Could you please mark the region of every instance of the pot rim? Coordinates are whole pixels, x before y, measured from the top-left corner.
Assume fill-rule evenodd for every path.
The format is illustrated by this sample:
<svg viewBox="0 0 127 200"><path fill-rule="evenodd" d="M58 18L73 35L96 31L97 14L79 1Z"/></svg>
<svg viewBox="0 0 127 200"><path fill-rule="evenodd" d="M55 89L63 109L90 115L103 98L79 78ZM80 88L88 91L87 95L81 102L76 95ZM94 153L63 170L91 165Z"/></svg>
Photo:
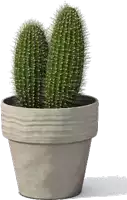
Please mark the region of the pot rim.
<svg viewBox="0 0 127 200"><path fill-rule="evenodd" d="M12 100L10 99L14 100L12 99L17 97L14 95L7 97L3 99L2 98L1 105L4 104L6 106L12 107L16 107L18 109L25 109L25 111L30 110L34 111L38 111L41 110L39 111L46 110L44 111L49 110L47 111L52 110L50 111L55 110L61 110L59 109L63 110L67 110L78 109L84 107L89 107L95 104L99 104L99 103L98 99L90 95L87 95L79 93L78 98L84 98L84 101L82 100L84 103L84 104L80 105L72 106L73 107L61 108L33 108L23 107L15 105L10 104L5 101L7 101ZM87 98L86 100L89 101L93 101L87 104L85 104L85 100L85 98Z"/></svg>
<svg viewBox="0 0 127 200"><path fill-rule="evenodd" d="M79 95L76 100L75 107L65 108L46 108L42 109L36 108L28 108L12 106L15 102L14 96L5 99L1 105L1 111L3 135L7 138L15 141L29 143L57 143L68 143L77 142L89 139L95 137L97 133L98 127L98 108L99 104L97 99L93 97L84 95ZM12 105L8 105L7 102L11 104L12 102Z"/></svg>

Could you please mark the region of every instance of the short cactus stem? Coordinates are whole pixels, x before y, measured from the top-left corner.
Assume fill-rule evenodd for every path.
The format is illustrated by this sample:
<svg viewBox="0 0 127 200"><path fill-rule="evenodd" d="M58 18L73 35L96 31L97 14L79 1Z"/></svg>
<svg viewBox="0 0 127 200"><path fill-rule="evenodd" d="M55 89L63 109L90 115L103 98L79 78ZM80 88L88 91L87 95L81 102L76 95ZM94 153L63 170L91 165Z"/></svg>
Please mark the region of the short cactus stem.
<svg viewBox="0 0 127 200"><path fill-rule="evenodd" d="M48 45L44 31L42 25L38 22L31 20L27 21L29 22L24 23L20 29L20 30L16 39L16 43L14 57L14 61L13 76L15 89L17 98L20 106L31 108L39 108L43 107L42 99L44 98L44 81L46 70L47 59L48 53Z"/></svg>

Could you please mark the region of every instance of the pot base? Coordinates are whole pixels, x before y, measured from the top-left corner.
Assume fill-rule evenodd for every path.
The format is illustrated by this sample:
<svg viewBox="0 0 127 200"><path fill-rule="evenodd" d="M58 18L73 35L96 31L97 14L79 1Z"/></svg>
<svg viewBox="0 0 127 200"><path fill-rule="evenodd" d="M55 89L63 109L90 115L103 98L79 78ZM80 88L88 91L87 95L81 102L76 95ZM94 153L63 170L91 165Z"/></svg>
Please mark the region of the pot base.
<svg viewBox="0 0 127 200"><path fill-rule="evenodd" d="M26 196L25 196L19 192L19 196L20 195L26 198L31 199L35 199L39 200L37 199L42 200L52 200L63 199L72 198L77 196L81 194L82 190L81 188L81 190L74 194L70 196L65 197L64 195L64 197L56 198L46 198L48 199L44 198L34 198Z"/></svg>

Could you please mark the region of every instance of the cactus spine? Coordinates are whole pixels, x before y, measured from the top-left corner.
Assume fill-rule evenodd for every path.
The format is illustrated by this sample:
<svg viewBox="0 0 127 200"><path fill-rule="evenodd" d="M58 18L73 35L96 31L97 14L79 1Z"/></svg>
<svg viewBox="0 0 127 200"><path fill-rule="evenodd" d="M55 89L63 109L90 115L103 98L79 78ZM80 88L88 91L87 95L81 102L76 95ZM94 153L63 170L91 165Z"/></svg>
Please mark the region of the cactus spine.
<svg viewBox="0 0 127 200"><path fill-rule="evenodd" d="M46 67L48 52L48 45L44 31L42 27L38 22L31 20L25 23L24 23L20 30L16 39L16 43L14 57L14 66L13 70L14 82L15 89L18 101L20 106L31 108L31 107L36 108L41 108L43 107L42 98L43 100L44 90L44 80L46 71Z"/></svg>
<svg viewBox="0 0 127 200"><path fill-rule="evenodd" d="M47 69L45 85L45 107L53 108L70 107L72 106L79 91L82 79L84 62L86 57L87 52L86 51L86 47L87 47L84 33L85 29L83 26L82 20L78 11L78 10L67 5L66 5L61 9L60 9L57 15L56 20L54 24L50 43L50 47L47 64Z"/></svg>

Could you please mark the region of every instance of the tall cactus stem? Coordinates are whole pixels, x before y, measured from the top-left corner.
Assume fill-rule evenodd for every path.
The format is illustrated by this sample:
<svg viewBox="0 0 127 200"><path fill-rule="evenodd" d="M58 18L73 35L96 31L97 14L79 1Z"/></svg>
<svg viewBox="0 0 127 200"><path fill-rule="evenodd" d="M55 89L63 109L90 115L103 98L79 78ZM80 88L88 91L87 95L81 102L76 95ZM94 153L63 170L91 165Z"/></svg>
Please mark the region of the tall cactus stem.
<svg viewBox="0 0 127 200"><path fill-rule="evenodd" d="M82 14L81 9L78 5L72 6L72 2L65 1L65 2L61 4L54 14L52 18L50 18L48 30L47 28L47 39L50 44L54 28L57 20L60 14L61 12L62 14L63 9L67 7L71 7L75 9L81 21L83 37L84 37L84 60L83 67L82 78L80 86L78 93L82 95L87 95L88 93L88 70L90 66L91 54L92 51L90 45L90 35L88 31L88 25L86 21L87 21L86 16Z"/></svg>
<svg viewBox="0 0 127 200"><path fill-rule="evenodd" d="M81 15L78 9L68 6L70 5L66 5L60 9L57 14L55 22L53 26L50 44L50 46L47 64L47 69L45 85L45 107L52 108L71 107L75 101L75 100L80 89L81 84L83 75L83 68L86 63L87 51L87 39L86 28L83 23Z"/></svg>

